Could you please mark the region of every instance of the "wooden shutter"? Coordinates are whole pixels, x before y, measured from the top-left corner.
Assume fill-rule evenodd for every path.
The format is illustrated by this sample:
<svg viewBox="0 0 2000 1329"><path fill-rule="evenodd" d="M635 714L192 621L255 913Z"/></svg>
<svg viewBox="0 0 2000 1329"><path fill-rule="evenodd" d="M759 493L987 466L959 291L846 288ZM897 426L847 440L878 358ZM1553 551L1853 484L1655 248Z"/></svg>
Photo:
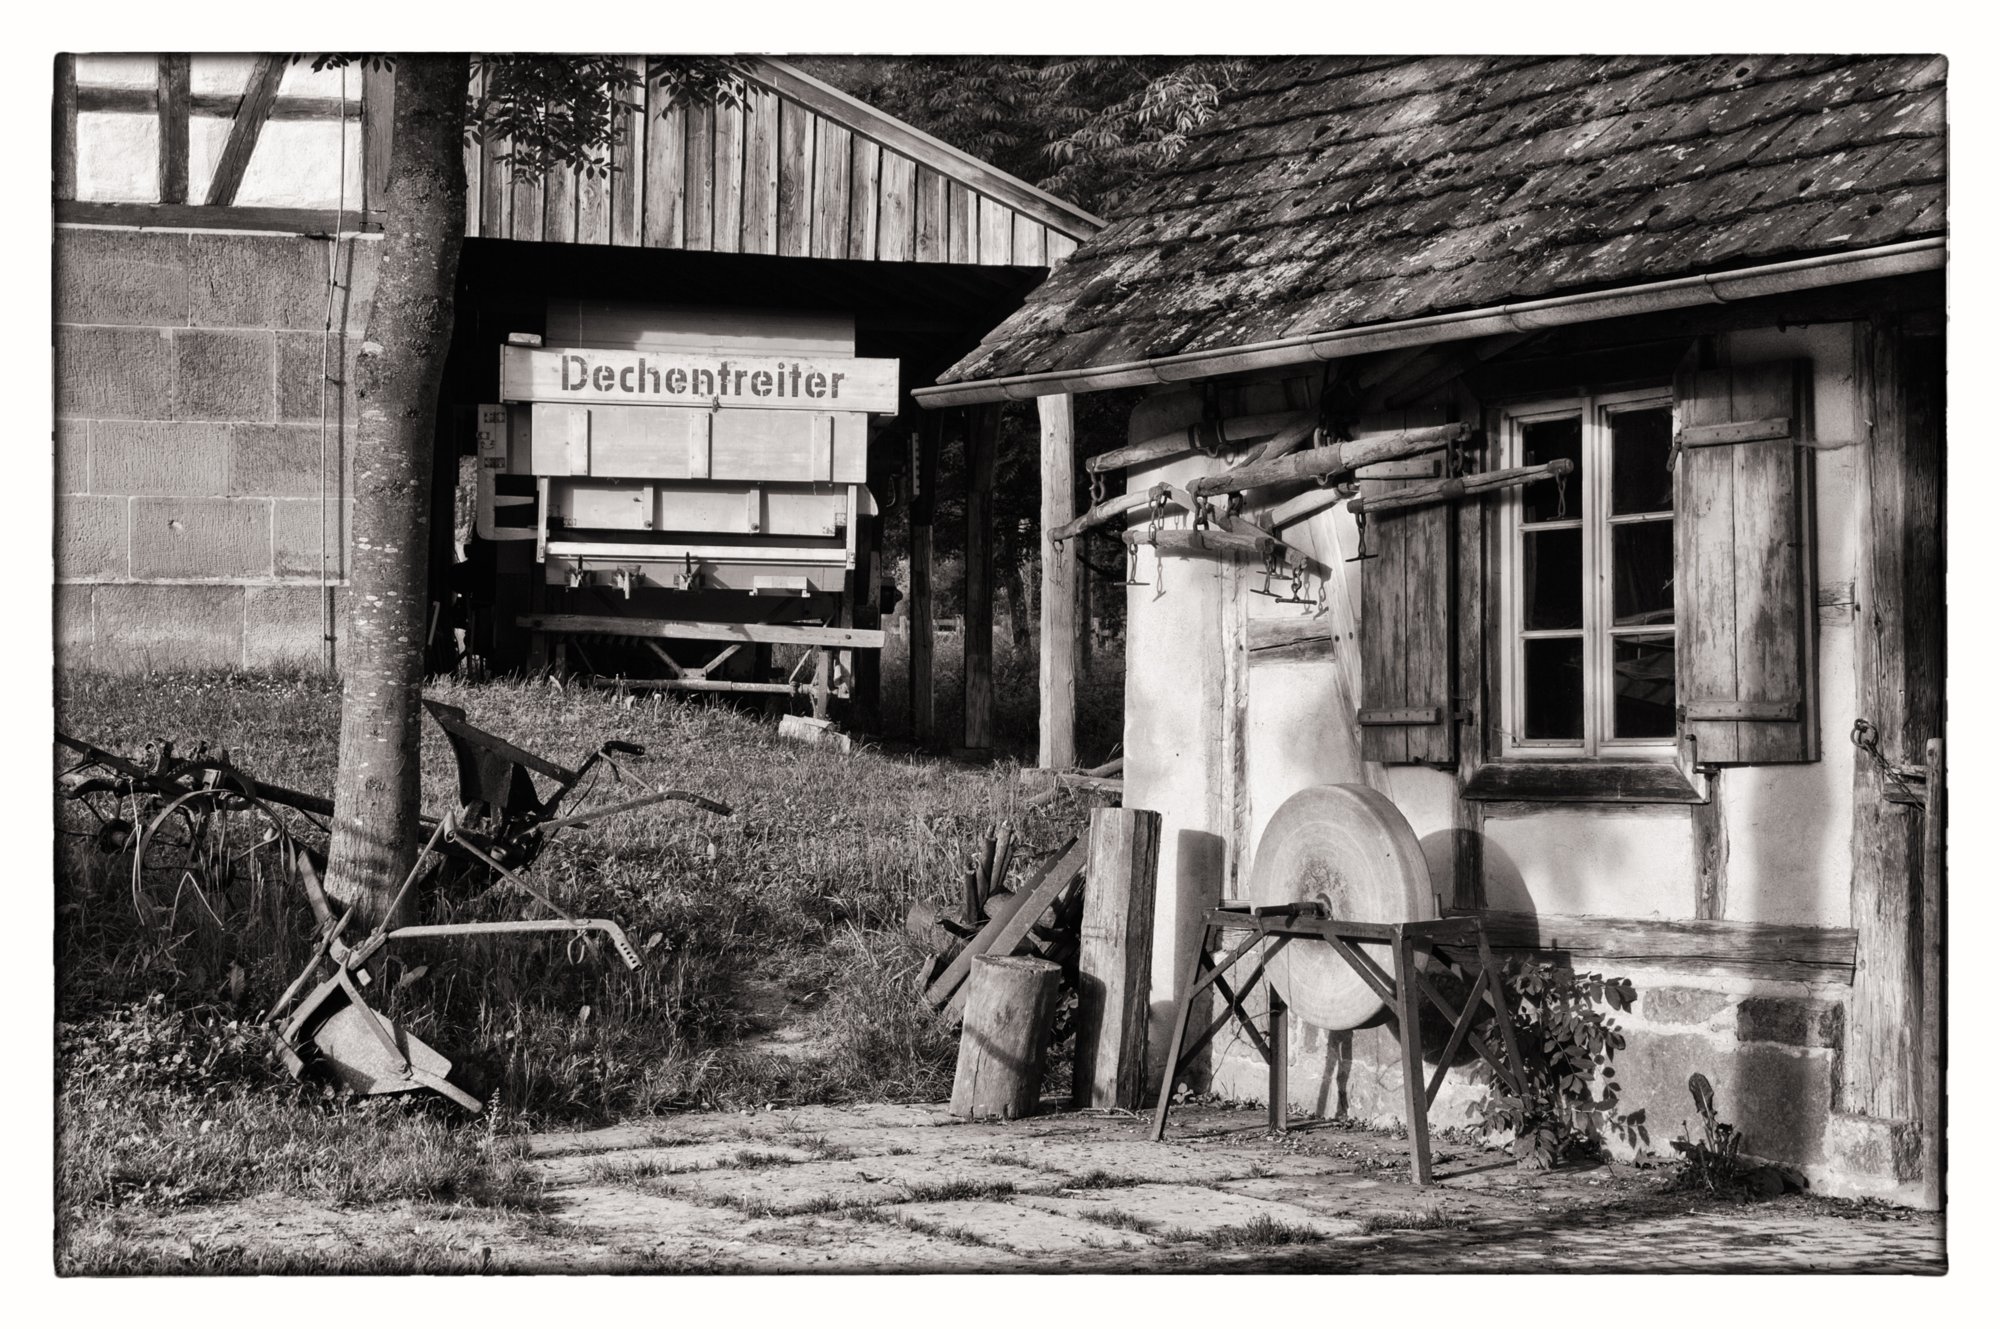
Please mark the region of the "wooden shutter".
<svg viewBox="0 0 2000 1329"><path fill-rule="evenodd" d="M1818 759L1813 680L1809 487L1802 460L1802 383L1810 383L1809 364L1790 361L1719 369L1682 371L1676 382L1676 528L1677 697L1683 737L1697 763L1780 763Z"/></svg>
<svg viewBox="0 0 2000 1329"><path fill-rule="evenodd" d="M1379 556L1361 562L1361 620L1359 626L1362 684L1358 714L1364 759L1386 763L1453 763L1455 722L1450 680L1452 589L1451 520L1455 504L1438 503L1368 516L1362 536L1367 551ZM1361 493L1382 492L1408 482L1365 481Z"/></svg>

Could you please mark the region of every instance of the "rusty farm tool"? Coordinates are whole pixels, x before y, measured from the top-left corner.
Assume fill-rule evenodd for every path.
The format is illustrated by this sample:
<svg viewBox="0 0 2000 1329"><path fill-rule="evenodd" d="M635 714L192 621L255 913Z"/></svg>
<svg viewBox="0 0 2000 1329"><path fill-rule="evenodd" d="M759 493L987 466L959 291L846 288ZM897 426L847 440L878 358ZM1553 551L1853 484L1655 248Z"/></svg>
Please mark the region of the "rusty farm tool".
<svg viewBox="0 0 2000 1329"><path fill-rule="evenodd" d="M373 981L366 965L382 948L401 940L503 934L568 933L596 947L593 934L604 934L629 970L640 968L641 958L617 923L607 919L570 917L508 868L499 864L456 828L452 815L441 819L384 916L391 919L430 858L446 841L482 860L562 916L554 919L499 921L389 927L384 921L356 946L342 940L355 910L335 916L308 854L300 851L297 868L320 927L320 938L305 968L266 1014L263 1023L273 1027L281 1059L295 1078L304 1076L309 1066L319 1065L354 1094L368 1096L430 1089L471 1112L483 1110L484 1102L451 1080L451 1060L372 1007L362 992ZM300 997L325 963L330 963L333 972Z"/></svg>

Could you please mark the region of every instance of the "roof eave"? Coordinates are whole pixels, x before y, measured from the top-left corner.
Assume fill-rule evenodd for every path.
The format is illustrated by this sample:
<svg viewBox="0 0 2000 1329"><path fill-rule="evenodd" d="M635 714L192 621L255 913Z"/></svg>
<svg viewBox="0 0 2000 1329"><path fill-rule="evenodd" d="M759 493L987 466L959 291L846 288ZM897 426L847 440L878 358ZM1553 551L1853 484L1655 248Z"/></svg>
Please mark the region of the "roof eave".
<svg viewBox="0 0 2000 1329"><path fill-rule="evenodd" d="M922 407L935 408L1181 382L1297 365L1381 351L1733 301L1939 269L1945 265L1946 240L1940 236L1828 255L1575 294L1113 364L935 385L917 389L912 394Z"/></svg>

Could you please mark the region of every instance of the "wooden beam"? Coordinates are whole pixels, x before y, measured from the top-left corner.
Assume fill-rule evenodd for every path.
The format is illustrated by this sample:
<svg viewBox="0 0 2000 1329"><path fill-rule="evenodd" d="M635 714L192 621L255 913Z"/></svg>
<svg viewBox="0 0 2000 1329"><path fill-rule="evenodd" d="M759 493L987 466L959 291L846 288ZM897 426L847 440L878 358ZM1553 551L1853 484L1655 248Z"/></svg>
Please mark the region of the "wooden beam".
<svg viewBox="0 0 2000 1329"><path fill-rule="evenodd" d="M84 112L154 115L161 109L161 94L157 88L86 86L76 89L77 107ZM314 120L338 120L344 112L349 120L363 117L363 106L350 98L344 105L339 97L309 96L280 96L274 101L269 114L271 120L299 121ZM216 118L233 118L242 100L238 93L188 92L182 100L192 115ZM161 61L188 58L162 56Z"/></svg>
<svg viewBox="0 0 2000 1329"><path fill-rule="evenodd" d="M534 614L517 617L517 625L534 631L605 634L629 637L877 649L881 647L885 635L880 630L800 624L731 623L563 614Z"/></svg>
<svg viewBox="0 0 2000 1329"><path fill-rule="evenodd" d="M1860 524L1857 587L1855 714L1874 725L1879 751L1888 762L1908 766L1924 759L1927 742L1942 733L1943 601L1941 578L1943 338L1912 336L1893 317L1872 321L1856 347L1866 439L1854 473ZM1866 752L1855 749L1850 915L1858 934L1856 982L1849 1003L1841 1108L1888 1120L1921 1120L1925 1063L1944 1054L1941 1046L1925 1044L1924 975L1943 958L1927 948L1924 933L1923 819L1918 809L1889 800L1892 787Z"/></svg>
<svg viewBox="0 0 2000 1329"><path fill-rule="evenodd" d="M1697 876L1696 918L1704 920L1719 920L1725 917L1727 904L1727 875L1728 841L1721 794L1724 770L1717 768L1708 775L1708 799L1690 805L1690 821Z"/></svg>
<svg viewBox="0 0 2000 1329"><path fill-rule="evenodd" d="M1447 917L1477 912L1494 947L1508 950L1566 954L1591 959L1593 969L1621 963L1669 968L1699 974L1813 981L1847 982L1853 978L1856 960L1855 929L1708 920L1674 921L1535 914L1515 911L1446 909Z"/></svg>
<svg viewBox="0 0 2000 1329"><path fill-rule="evenodd" d="M363 133L362 137L364 208L381 207L386 199L392 165L395 86L393 70L364 67L362 74ZM469 186L469 192L475 200L478 196ZM476 204L472 210L476 216L478 212Z"/></svg>
<svg viewBox="0 0 2000 1329"><path fill-rule="evenodd" d="M185 54L163 54L158 57L156 80L156 107L159 149L157 175L159 203L170 205L187 202L189 163L190 58Z"/></svg>
<svg viewBox="0 0 2000 1329"><path fill-rule="evenodd" d="M211 181L206 200L211 207L233 204L265 122L269 118L285 68L285 57L278 55L259 56L238 108Z"/></svg>
<svg viewBox="0 0 2000 1329"><path fill-rule="evenodd" d="M58 54L54 63L53 130L53 194L58 203L75 199L78 97L73 54Z"/></svg>
<svg viewBox="0 0 2000 1329"><path fill-rule="evenodd" d="M919 744L928 744L935 739L933 549L932 523L943 417L941 412L923 413L919 427L911 434L910 564L908 690L912 738Z"/></svg>
<svg viewBox="0 0 2000 1329"><path fill-rule="evenodd" d="M1101 807L1091 812L1088 863L1080 932L1076 1054L1072 1104L1077 1108L1137 1108L1142 1106L1153 947L1153 924L1161 818L1157 811Z"/></svg>
<svg viewBox="0 0 2000 1329"><path fill-rule="evenodd" d="M967 411L965 512L963 670L964 710L963 747L975 751L989 751L993 745L993 699L992 644L994 577L992 538L993 498L999 404L982 404Z"/></svg>
<svg viewBox="0 0 2000 1329"><path fill-rule="evenodd" d="M1036 398L1041 431L1041 526L1044 533L1041 550L1039 739L1037 765L1062 769L1076 764L1076 686L1080 632L1079 603L1082 570L1074 546L1050 538L1073 516L1075 503L1074 399L1066 394Z"/></svg>
<svg viewBox="0 0 2000 1329"><path fill-rule="evenodd" d="M260 230L312 235L382 229L379 218L364 222L364 214L356 210L337 212L331 209L230 206L199 204L166 205L120 202L58 200L54 210L57 224L105 225L138 228Z"/></svg>
<svg viewBox="0 0 2000 1329"><path fill-rule="evenodd" d="M1453 424L1362 435L1354 440L1294 453L1280 458L1241 465L1188 483L1189 493L1200 497L1310 479L1355 469L1359 466L1416 455L1471 437L1474 431L1468 424Z"/></svg>

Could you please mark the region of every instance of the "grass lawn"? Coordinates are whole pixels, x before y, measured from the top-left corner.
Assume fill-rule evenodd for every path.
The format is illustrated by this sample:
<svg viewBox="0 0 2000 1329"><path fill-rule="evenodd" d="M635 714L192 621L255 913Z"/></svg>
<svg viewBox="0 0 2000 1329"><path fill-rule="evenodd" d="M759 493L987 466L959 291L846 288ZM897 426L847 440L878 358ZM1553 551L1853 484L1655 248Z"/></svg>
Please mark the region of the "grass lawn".
<svg viewBox="0 0 2000 1329"><path fill-rule="evenodd" d="M917 898L954 899L963 860L993 822L1013 820L1027 866L1080 828L1088 807L1071 799L1029 810L1011 759L983 768L862 747L850 756L778 740L772 722L712 700L624 699L593 689L505 681L474 686L439 681L426 694L465 708L471 721L534 751L571 763L609 737L645 745L627 775L646 785L684 787L733 805L728 819L671 803L554 837L530 876L568 911L619 920L648 961L637 973L542 938L438 946L383 971L378 998L412 1032L448 1052L493 1105L474 1121L427 1100L345 1100L284 1076L253 1023L304 960L313 930L303 899L250 855L229 888L152 899L160 915L148 924L136 917L128 859L98 852L79 808L58 801L58 995L59 1265L74 1272L117 1268L121 1213L277 1193L344 1205L400 1200L532 1210L540 1201L513 1141L528 1129L706 1107L870 1100L937 1100L949 1092L956 1032L916 1001L913 975L925 957L902 931L903 914ZM66 732L130 754L165 736L184 754L204 739L256 778L330 793L338 741L338 686L316 675L160 674L137 678L77 671L57 677L57 724ZM456 786L449 750L427 719L422 742L426 810L444 811ZM540 908L506 885L439 906L454 918L534 917ZM755 1038L775 1023L805 1035L782 1055ZM570 807L627 797L608 777Z"/></svg>

